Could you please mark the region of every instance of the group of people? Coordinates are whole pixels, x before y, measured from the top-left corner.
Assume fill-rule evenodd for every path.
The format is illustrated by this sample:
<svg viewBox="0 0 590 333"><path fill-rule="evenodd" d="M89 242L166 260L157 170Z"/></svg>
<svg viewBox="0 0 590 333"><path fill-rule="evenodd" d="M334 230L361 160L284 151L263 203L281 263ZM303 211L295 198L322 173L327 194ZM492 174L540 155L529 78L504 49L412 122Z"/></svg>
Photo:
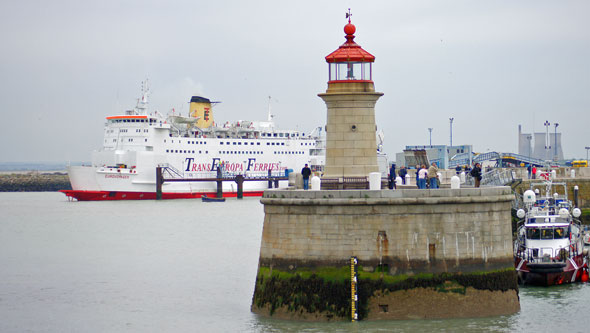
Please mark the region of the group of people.
<svg viewBox="0 0 590 333"><path fill-rule="evenodd" d="M438 176L438 169L437 165L434 161L427 170L425 165L416 165L416 173L417 187L420 189L424 189L428 188L432 189L436 189L440 187L440 180ZM474 179L475 187L480 187L480 182L482 178L480 163L476 163L474 167L468 172ZM303 186L304 190L309 190L309 179L312 172L306 163L301 172L303 180ZM391 164L388 180L390 189L396 189L396 164ZM402 181L402 184L406 184L407 169L402 165L398 174ZM457 175L460 171L460 166L457 166Z"/></svg>
<svg viewBox="0 0 590 333"><path fill-rule="evenodd" d="M416 184L419 189L424 189L428 188L432 189L436 189L440 187L440 180L438 176L438 168L437 164L433 162L427 170L426 165L416 165ZM474 179L475 187L479 187L482 176L481 164L477 162L473 168L465 168ZM389 174L389 189L396 189L396 165L392 163ZM402 180L402 184L406 184L407 169L403 166L399 169L399 176ZM456 170L458 174L462 171L459 165Z"/></svg>
<svg viewBox="0 0 590 333"><path fill-rule="evenodd" d="M417 185L419 189L426 189L428 185L429 189L435 189L439 188L439 183L440 181L438 175L438 169L437 164L433 162L427 170L425 165L420 166L416 165L416 173Z"/></svg>

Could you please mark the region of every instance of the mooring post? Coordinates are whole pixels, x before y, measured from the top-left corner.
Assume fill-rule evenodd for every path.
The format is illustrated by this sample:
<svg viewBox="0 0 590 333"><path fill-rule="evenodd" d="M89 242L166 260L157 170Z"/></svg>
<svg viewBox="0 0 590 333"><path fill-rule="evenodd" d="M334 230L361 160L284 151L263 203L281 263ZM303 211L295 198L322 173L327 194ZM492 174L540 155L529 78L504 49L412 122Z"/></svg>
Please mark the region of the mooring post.
<svg viewBox="0 0 590 333"><path fill-rule="evenodd" d="M268 188L272 188L272 183L271 170L268 170Z"/></svg>
<svg viewBox="0 0 590 333"><path fill-rule="evenodd" d="M216 196L217 198L221 198L223 197L222 188L222 182L223 184L222 177L222 172L221 168L218 167L217 170L217 192Z"/></svg>
<svg viewBox="0 0 590 333"><path fill-rule="evenodd" d="M576 184L576 186L574 186L574 207L577 208L578 208L578 200L579 192L579 188Z"/></svg>
<svg viewBox="0 0 590 333"><path fill-rule="evenodd" d="M243 188L244 176L242 175L237 175L235 178L235 180L237 184L237 197L238 199L242 199L243 197Z"/></svg>
<svg viewBox="0 0 590 333"><path fill-rule="evenodd" d="M162 167L156 167L156 200L161 200L162 198L162 188L163 180L162 171Z"/></svg>

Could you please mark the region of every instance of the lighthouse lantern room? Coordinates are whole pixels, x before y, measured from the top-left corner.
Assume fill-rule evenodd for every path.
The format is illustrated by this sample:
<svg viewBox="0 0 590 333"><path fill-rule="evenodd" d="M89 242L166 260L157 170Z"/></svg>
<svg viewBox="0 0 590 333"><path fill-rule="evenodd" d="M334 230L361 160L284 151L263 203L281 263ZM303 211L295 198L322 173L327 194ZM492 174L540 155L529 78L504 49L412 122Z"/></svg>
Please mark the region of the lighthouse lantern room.
<svg viewBox="0 0 590 333"><path fill-rule="evenodd" d="M329 65L329 82L348 81L357 81L372 82L372 63L375 61L375 57L363 49L354 41L356 28L351 22L350 17L350 13L348 13L348 23L344 28L346 42L333 52L327 56L325 58Z"/></svg>

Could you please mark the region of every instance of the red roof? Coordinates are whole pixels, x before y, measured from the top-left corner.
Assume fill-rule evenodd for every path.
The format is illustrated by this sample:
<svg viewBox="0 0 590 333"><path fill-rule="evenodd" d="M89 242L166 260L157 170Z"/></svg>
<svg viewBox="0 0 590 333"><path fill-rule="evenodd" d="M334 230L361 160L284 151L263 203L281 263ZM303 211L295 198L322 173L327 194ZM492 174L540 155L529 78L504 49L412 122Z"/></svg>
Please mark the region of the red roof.
<svg viewBox="0 0 590 333"><path fill-rule="evenodd" d="M327 56L325 58L328 63L347 62L374 62L375 57L368 52L361 48L361 46L354 42L354 33L356 29L354 25L349 23L344 27L346 42L343 44L336 50Z"/></svg>

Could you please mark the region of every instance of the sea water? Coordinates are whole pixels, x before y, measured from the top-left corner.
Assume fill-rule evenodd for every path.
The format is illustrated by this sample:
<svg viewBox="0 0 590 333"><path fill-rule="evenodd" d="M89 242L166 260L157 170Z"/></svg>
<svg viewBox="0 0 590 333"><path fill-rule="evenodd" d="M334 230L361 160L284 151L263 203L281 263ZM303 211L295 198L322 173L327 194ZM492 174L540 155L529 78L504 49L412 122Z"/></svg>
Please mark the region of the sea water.
<svg viewBox="0 0 590 333"><path fill-rule="evenodd" d="M577 284L543 288L520 288L521 311L515 315L472 319L313 323L276 320L260 317L250 312L257 267L264 212L258 198L230 199L223 203L205 203L197 200L70 202L61 193L0 193L0 332L337 332L488 332L492 331L505 332L588 332L590 328L590 284Z"/></svg>

